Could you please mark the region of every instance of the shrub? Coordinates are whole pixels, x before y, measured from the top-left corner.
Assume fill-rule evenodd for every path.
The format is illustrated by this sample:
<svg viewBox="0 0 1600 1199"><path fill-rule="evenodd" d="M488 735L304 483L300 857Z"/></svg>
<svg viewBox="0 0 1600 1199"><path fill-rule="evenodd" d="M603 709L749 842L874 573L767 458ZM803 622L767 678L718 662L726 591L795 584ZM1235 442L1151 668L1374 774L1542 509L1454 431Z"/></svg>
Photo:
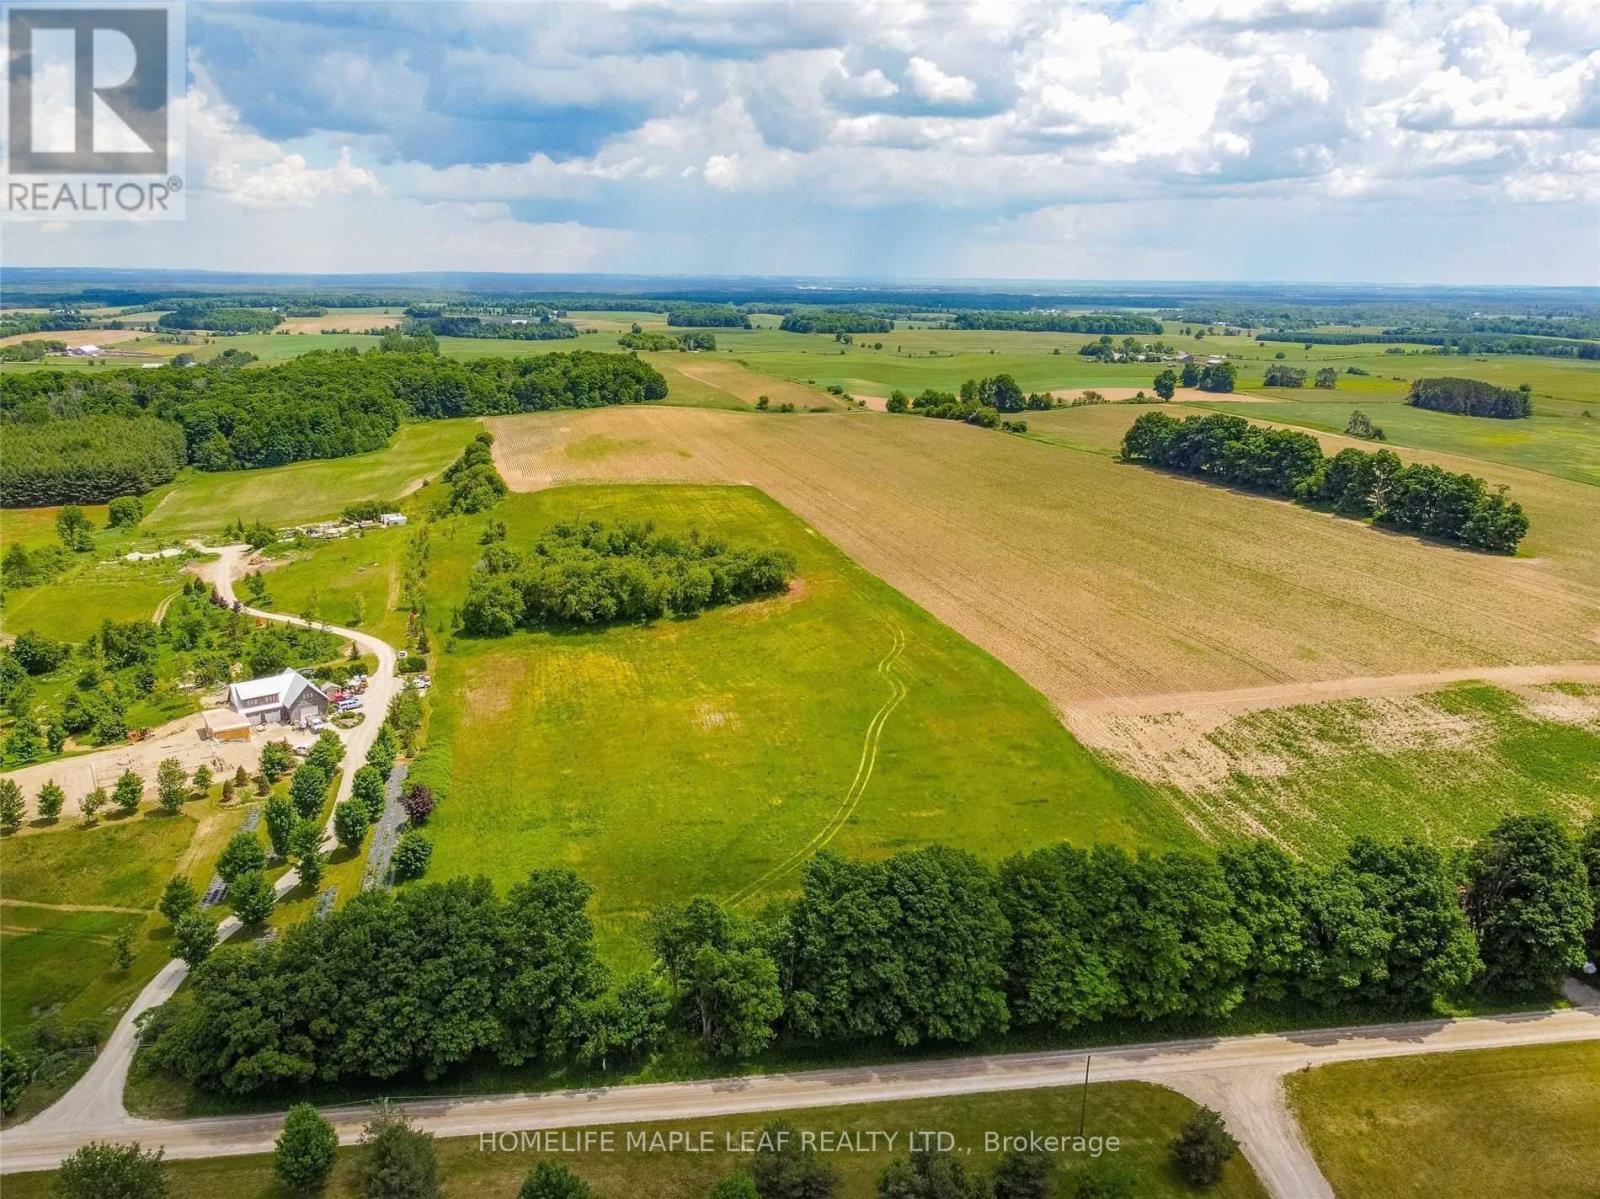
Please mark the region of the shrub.
<svg viewBox="0 0 1600 1199"><path fill-rule="evenodd" d="M415 825L425 824L435 808L435 799L431 788L423 784L414 782L407 785L402 792L400 802L410 822Z"/></svg>
<svg viewBox="0 0 1600 1199"><path fill-rule="evenodd" d="M142 501L134 496L121 496L111 500L108 506L108 528L130 528L135 526L141 521L144 514Z"/></svg>
<svg viewBox="0 0 1600 1199"><path fill-rule="evenodd" d="M118 779L114 787L112 798L113 803L119 812L127 814L136 810L143 797L143 780L136 774L130 770L124 772Z"/></svg>
<svg viewBox="0 0 1600 1199"><path fill-rule="evenodd" d="M186 916L198 909L198 896L194 887L186 877L177 876L168 881L158 905L158 910L171 924L176 925Z"/></svg>
<svg viewBox="0 0 1600 1199"><path fill-rule="evenodd" d="M260 871L266 864L266 851L259 838L253 831L240 830L232 837L220 855L216 867L217 874L226 882L231 884L239 876L251 871Z"/></svg>
<svg viewBox="0 0 1600 1199"><path fill-rule="evenodd" d="M1212 1109L1202 1106L1186 1121L1172 1145L1173 1160L1178 1173L1193 1186L1209 1186L1219 1182L1224 1166L1238 1151L1238 1143L1227 1130L1221 1115Z"/></svg>
<svg viewBox="0 0 1600 1199"><path fill-rule="evenodd" d="M274 888L260 869L252 869L238 876L230 885L228 899L234 913L244 925L260 925L270 917L275 907L276 899Z"/></svg>
<svg viewBox="0 0 1600 1199"><path fill-rule="evenodd" d="M137 1142L125 1146L95 1141L85 1145L63 1160L58 1169L55 1184L56 1193L64 1199L163 1199L169 1192L161 1148L145 1153Z"/></svg>
<svg viewBox="0 0 1600 1199"><path fill-rule="evenodd" d="M335 837L341 846L353 852L359 849L370 823L366 806L359 800L353 798L337 804L334 810L333 818Z"/></svg>
<svg viewBox="0 0 1600 1199"><path fill-rule="evenodd" d="M42 786L37 797L36 806L39 817L52 822L58 819L64 806L66 797L63 789L52 780Z"/></svg>
<svg viewBox="0 0 1600 1199"><path fill-rule="evenodd" d="M375 824L381 817L387 801L384 775L372 765L363 765L355 773L352 783L352 798L362 804L367 814L369 824Z"/></svg>
<svg viewBox="0 0 1600 1199"><path fill-rule="evenodd" d="M31 1079L29 1067L26 1059L6 1042L0 1040L0 1115L11 1115L20 1104L23 1092Z"/></svg>
<svg viewBox="0 0 1600 1199"><path fill-rule="evenodd" d="M172 943L174 954L193 967L204 961L217 943L217 929L210 919L199 911L192 911L179 919L174 926Z"/></svg>
<svg viewBox="0 0 1600 1199"><path fill-rule="evenodd" d="M309 1103L300 1103L292 1106L286 1114L283 1130L275 1143L273 1161L275 1173L286 1186L301 1190L311 1190L322 1186L330 1175L335 1161L338 1139L332 1124Z"/></svg>
<svg viewBox="0 0 1600 1199"><path fill-rule="evenodd" d="M330 782L330 777L326 772L308 760L296 769L290 785L290 797L296 811L302 819L312 820L320 813Z"/></svg>
<svg viewBox="0 0 1600 1199"><path fill-rule="evenodd" d="M432 846L430 840L418 830L413 829L405 832L398 841L391 860L393 873L396 881L407 881L422 877L425 873L431 858Z"/></svg>
<svg viewBox="0 0 1600 1199"><path fill-rule="evenodd" d="M518 1199L592 1199L593 1191L585 1182L564 1165L550 1160L541 1160L525 1177L518 1193Z"/></svg>
<svg viewBox="0 0 1600 1199"><path fill-rule="evenodd" d="M365 1199L436 1199L441 1193L438 1180L438 1165L432 1136L416 1129L404 1114L384 1103L366 1127L361 1142L363 1149L358 1175L361 1195Z"/></svg>

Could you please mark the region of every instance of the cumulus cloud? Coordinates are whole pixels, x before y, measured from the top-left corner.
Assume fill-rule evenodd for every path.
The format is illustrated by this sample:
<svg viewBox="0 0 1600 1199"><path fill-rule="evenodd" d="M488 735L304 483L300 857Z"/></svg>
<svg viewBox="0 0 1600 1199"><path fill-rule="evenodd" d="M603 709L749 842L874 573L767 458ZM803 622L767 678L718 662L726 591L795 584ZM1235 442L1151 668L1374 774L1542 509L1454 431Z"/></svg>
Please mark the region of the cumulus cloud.
<svg viewBox="0 0 1600 1199"><path fill-rule="evenodd" d="M934 104L968 104L977 96L977 85L970 79L958 74L946 74L936 63L919 56L912 56L907 63L906 74L912 90L921 98Z"/></svg>
<svg viewBox="0 0 1600 1199"><path fill-rule="evenodd" d="M1545 222L1591 242L1600 127L1600 49L1594 48L1592 4L1579 0L1154 0L1131 6L1086 0L1020 0L978 5L872 0L780 7L734 0L686 18L681 7L649 0L586 4L211 5L191 13L190 40L203 56L191 99L191 174L234 208L332 211L347 196L381 212L426 212L523 245L518 229L556 230L578 257L649 250L648 262L616 261L615 268L780 269L794 256L803 266L866 269L886 246L925 275L950 262L982 275L965 257L1008 245L1017 262L1101 263L1060 249L1091 234L1130 264L1135 243L1191 272L1189 251L1150 238L1103 206L1122 205L1170 228L1188 229L1200 213L1225 213L1234 249L1297 213L1318 212L1316 235L1340 212L1435 218L1424 230L1476 219L1505 243L1516 213L1542 204ZM714 220L719 239L699 235Z"/></svg>
<svg viewBox="0 0 1600 1199"><path fill-rule="evenodd" d="M200 69L186 99L186 143L191 173L197 168L207 190L248 208L304 208L329 197L381 191L374 171L354 164L349 145L339 147L336 161L325 167L311 166L304 154L291 151L240 126L237 110L215 96L210 80Z"/></svg>

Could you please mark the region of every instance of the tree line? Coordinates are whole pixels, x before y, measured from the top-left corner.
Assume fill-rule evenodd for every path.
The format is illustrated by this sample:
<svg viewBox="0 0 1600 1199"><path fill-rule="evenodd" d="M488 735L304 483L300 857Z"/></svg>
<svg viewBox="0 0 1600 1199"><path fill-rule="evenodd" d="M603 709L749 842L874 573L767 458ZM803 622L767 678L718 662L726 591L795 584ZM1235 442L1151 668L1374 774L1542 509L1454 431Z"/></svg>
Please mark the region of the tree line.
<svg viewBox="0 0 1600 1199"><path fill-rule="evenodd" d="M1293 342L1308 345L1412 344L1435 346L1443 353L1460 355L1485 354L1507 354L1573 358L1588 360L1600 359L1600 341L1563 340L1540 336L1502 335L1466 332L1441 332L1430 329L1390 329L1380 333L1341 333L1310 331L1277 331L1256 334L1257 342Z"/></svg>
<svg viewBox="0 0 1600 1199"><path fill-rule="evenodd" d="M202 304L180 303L157 319L156 328L164 330L204 330L232 334L269 332L282 322L283 316L278 312L262 308L216 306Z"/></svg>
<svg viewBox="0 0 1600 1199"><path fill-rule="evenodd" d="M949 324L956 329L1105 334L1161 334L1164 330L1161 322L1151 317L1126 313L1102 312L1078 313L1044 312L963 311L955 314Z"/></svg>
<svg viewBox="0 0 1600 1199"><path fill-rule="evenodd" d="M888 333L894 330L894 320L855 309L823 308L797 308L784 315L779 327L783 331L799 333L820 333L825 334Z"/></svg>
<svg viewBox="0 0 1600 1199"><path fill-rule="evenodd" d="M486 319L473 315L432 315L408 319L404 327L405 332L413 334L424 329L437 337L538 341L576 338L579 332L571 323L554 319L547 314L521 321L509 318Z"/></svg>
<svg viewBox="0 0 1600 1199"><path fill-rule="evenodd" d="M290 928L279 940L224 948L204 956L184 993L160 1008L143 1029L151 1060L207 1090L242 1093L294 1085L439 1075L482 1054L508 1066L576 1060L609 1066L643 1059L676 1031L716 1058L752 1058L781 1036L796 1046L973 1044L1021 1027L1061 1034L1109 1020L1219 1019L1249 1002L1424 1012L1442 997L1549 995L1597 944L1595 902L1600 883L1600 818L1577 841L1551 817L1516 816L1452 857L1414 841L1357 840L1325 867L1299 862L1265 839L1234 844L1214 855L1055 845L990 866L965 851L936 845L866 863L822 852L806 866L795 901L750 917L706 897L657 908L647 921L655 972L612 983L594 951L588 886L568 869L537 870L502 897L481 877L362 894L331 914Z"/></svg>
<svg viewBox="0 0 1600 1199"><path fill-rule="evenodd" d="M1515 390L1500 387L1476 380L1453 377L1414 379L1406 402L1412 406L1445 413L1502 419L1528 418L1532 415L1531 388L1526 385Z"/></svg>
<svg viewBox="0 0 1600 1199"><path fill-rule="evenodd" d="M594 521L579 525L562 522L541 534L526 557L497 541L491 542L474 570L460 614L463 631L476 636L504 636L518 628L658 619L670 614L688 615L710 608L782 593L797 568L793 556L781 549L733 545L692 528L687 534L657 533L649 523L612 524Z"/></svg>
<svg viewBox="0 0 1600 1199"><path fill-rule="evenodd" d="M139 421L153 417L182 431L187 463L203 470L250 469L308 459L339 457L383 448L406 416L427 419L641 402L664 398L668 390L663 375L633 355L584 351L460 362L428 352L428 344L396 335L396 352L315 351L277 366L246 370L224 365L88 373L48 371L0 376L0 420L7 442L6 466L0 472L0 503L15 507L47 494L53 501L92 502L107 498L105 489L128 459L121 446L151 444L156 434ZM10 446L20 436L25 447L18 470L12 470ZM171 459L153 454L154 475L162 474ZM26 488L13 499L10 481Z"/></svg>
<svg viewBox="0 0 1600 1199"><path fill-rule="evenodd" d="M673 304L666 307L667 325L675 327L704 327L750 329L752 325L747 312L729 305L713 304Z"/></svg>
<svg viewBox="0 0 1600 1199"><path fill-rule="evenodd" d="M1405 464L1390 450L1367 452L1350 447L1327 459L1315 437L1303 432L1252 425L1243 418L1213 413L1180 421L1163 412L1149 412L1137 418L1122 439L1122 458L1326 507L1344 516L1372 519L1379 526L1419 534L1493 552L1514 553L1529 525L1521 506L1509 498L1504 487L1491 490L1481 478L1427 464Z"/></svg>

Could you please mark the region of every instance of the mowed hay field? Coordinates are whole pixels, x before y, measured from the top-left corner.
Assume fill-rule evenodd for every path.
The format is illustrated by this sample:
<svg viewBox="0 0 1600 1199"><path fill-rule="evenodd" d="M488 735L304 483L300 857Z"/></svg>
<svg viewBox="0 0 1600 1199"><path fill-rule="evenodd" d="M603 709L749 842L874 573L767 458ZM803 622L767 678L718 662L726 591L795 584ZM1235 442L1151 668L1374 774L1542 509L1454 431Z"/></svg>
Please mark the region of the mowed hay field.
<svg viewBox="0 0 1600 1199"><path fill-rule="evenodd" d="M1600 493L1576 483L1513 468L1469 464L1495 481L1509 481L1534 520L1525 558L1503 559L1395 535L1299 507L1115 462L1112 448L1141 408L1108 406L1050 413L1060 445L916 417L866 413L782 416L667 409L539 414L492 419L498 461L512 487L531 490L571 481L680 480L746 483L763 489L874 573L1015 669L1059 708L1117 697L1200 692L1459 668L1560 663L1600 657L1600 538L1593 537Z"/></svg>
<svg viewBox="0 0 1600 1199"><path fill-rule="evenodd" d="M1004 667L860 568L770 499L751 489L628 486L568 488L510 497L491 513L509 527L508 545L523 550L539 531L561 520L652 520L662 529L699 528L740 543L782 546L799 560L798 579L787 596L644 626L517 634L504 639L457 638L435 664L429 746L412 772L444 795L429 825L435 846L430 876L486 873L505 886L540 866L569 865L592 883L603 949L612 961L643 962L638 926L650 904L702 893L759 903L795 889L803 860L822 848L871 857L939 840L991 858L1064 839L1160 846L1191 838L1149 789L1099 764L1054 718L1044 701ZM432 537L428 608L442 614L461 599L466 564L478 555L477 521Z"/></svg>
<svg viewBox="0 0 1600 1199"><path fill-rule="evenodd" d="M1290 1075L1286 1080L1290 1101L1319 1164L1337 1195L1469 1199L1566 1199L1600 1192L1600 1041L1338 1063Z"/></svg>

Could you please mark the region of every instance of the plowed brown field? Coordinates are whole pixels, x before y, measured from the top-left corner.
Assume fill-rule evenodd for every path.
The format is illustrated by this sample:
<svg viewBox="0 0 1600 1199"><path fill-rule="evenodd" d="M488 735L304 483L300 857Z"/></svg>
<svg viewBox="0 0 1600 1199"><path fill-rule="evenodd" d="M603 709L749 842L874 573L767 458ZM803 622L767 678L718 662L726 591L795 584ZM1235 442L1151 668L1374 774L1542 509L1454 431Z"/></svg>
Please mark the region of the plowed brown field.
<svg viewBox="0 0 1600 1199"><path fill-rule="evenodd" d="M1059 441L1051 444L944 422L867 413L779 416L668 408L609 409L514 416L492 420L499 466L514 489L584 481L691 481L748 483L766 491L875 573L1016 670L1061 709L1110 697L1273 686L1474 667L1527 666L1600 659L1600 495L1594 488L1516 469L1408 452L1511 484L1534 523L1523 558L1507 559L1433 545L1279 502L1115 462L1108 452L1140 408L1100 407L1048 414L1037 430Z"/></svg>

